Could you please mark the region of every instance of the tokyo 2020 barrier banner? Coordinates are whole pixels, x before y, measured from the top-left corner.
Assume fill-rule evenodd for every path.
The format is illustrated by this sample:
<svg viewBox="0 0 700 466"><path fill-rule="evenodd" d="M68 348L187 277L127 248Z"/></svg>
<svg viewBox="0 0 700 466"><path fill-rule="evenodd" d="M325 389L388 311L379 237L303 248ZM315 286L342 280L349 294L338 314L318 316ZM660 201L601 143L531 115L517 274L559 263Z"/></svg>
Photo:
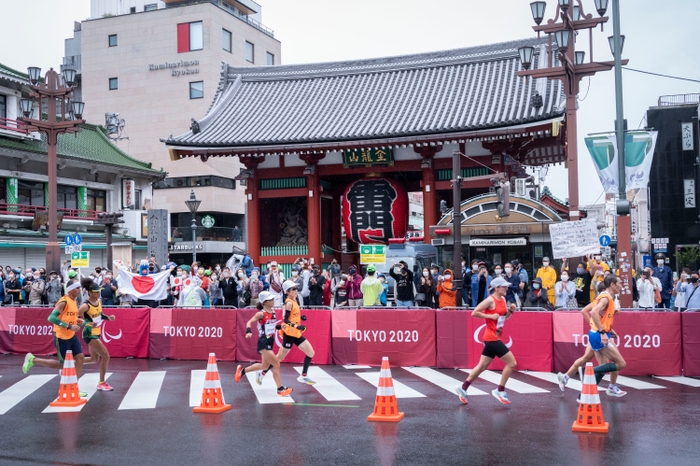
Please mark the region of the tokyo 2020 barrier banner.
<svg viewBox="0 0 700 466"><path fill-rule="evenodd" d="M548 312L538 312L516 311L505 323L501 337L506 346L511 349L517 362L517 370L525 370L551 372L552 368L552 314ZM468 354L468 367L473 368L478 364L483 350L483 338L486 326L485 320L471 317L470 311L467 322ZM496 357L489 368L493 370L501 370L506 366Z"/></svg>
<svg viewBox="0 0 700 466"><path fill-rule="evenodd" d="M236 340L237 330L236 325L237 309L165 308L153 308L150 315L150 328L149 357L192 360L206 360L210 352L216 353L217 359L225 361L236 361Z"/></svg>
<svg viewBox="0 0 700 466"><path fill-rule="evenodd" d="M615 317L613 329L619 338L613 340L627 364L622 375L645 376L655 375L664 376L681 375L682 363L681 314L676 312L634 312L622 312ZM574 361L583 355L588 341L589 326L579 312L553 312L554 336L554 371L566 372Z"/></svg>
<svg viewBox="0 0 700 466"><path fill-rule="evenodd" d="M302 310L301 314L306 316L307 320L302 322L308 329L302 334L310 343L315 353L313 360L314 364L320 364L324 365L331 364L331 310ZM260 361L260 356L257 352L258 329L256 323L250 327L253 333L249 339L245 339L246 324L256 313L258 309L246 308L237 310L237 336L236 357L237 361ZM283 363L303 363L305 354L294 346L285 358ZM277 352L282 344L282 337L278 331L276 334L274 351ZM283 317L281 309L275 309L277 321L282 324Z"/></svg>
<svg viewBox="0 0 700 466"><path fill-rule="evenodd" d="M435 331L435 310L398 310L389 308L378 309L338 310L332 311L332 345L333 363L343 365L350 364L381 365L382 356L387 356L393 366L436 366Z"/></svg>
<svg viewBox="0 0 700 466"><path fill-rule="evenodd" d="M469 366L468 354L467 350L469 345L469 336L467 330L467 323L471 315L472 310L444 310L438 309L436 312L436 364L438 368L468 368L474 366Z"/></svg>
<svg viewBox="0 0 700 466"><path fill-rule="evenodd" d="M685 312L681 314L682 328L683 354L683 375L688 376L700 376L700 312Z"/></svg>
<svg viewBox="0 0 700 466"><path fill-rule="evenodd" d="M21 354L29 352L38 355L50 355L56 353L53 334L53 325L47 320L52 308L22 308L0 307L0 353L17 353ZM149 308L104 308L104 314L116 316L114 321L103 321L101 339L112 357L136 357L143 358L148 357L149 327ZM89 354L88 348L82 338L82 331L79 335L85 353Z"/></svg>

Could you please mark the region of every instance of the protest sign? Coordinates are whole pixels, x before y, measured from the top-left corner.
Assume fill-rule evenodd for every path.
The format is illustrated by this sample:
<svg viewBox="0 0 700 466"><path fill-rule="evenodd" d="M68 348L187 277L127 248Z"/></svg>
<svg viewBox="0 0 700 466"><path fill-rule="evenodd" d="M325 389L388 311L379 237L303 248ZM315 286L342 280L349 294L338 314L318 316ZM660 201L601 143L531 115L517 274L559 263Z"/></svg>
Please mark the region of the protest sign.
<svg viewBox="0 0 700 466"><path fill-rule="evenodd" d="M595 219L586 219L584 220L564 222L557 224L553 224L549 226L552 249L552 254L555 259L578 257L588 254L600 253L599 236Z"/></svg>

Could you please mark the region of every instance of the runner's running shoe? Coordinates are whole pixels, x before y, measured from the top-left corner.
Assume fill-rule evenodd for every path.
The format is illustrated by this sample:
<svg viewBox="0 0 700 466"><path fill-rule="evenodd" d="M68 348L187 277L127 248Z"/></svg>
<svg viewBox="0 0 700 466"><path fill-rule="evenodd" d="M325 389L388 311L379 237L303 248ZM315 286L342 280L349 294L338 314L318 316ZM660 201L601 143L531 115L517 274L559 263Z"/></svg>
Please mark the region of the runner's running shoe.
<svg viewBox="0 0 700 466"><path fill-rule="evenodd" d="M307 384L312 385L316 384L316 382L307 376L300 375L297 379L298 382Z"/></svg>
<svg viewBox="0 0 700 466"><path fill-rule="evenodd" d="M468 404L467 393L467 391L462 388L462 385L456 385L454 389L454 391L458 396L461 402L465 404Z"/></svg>
<svg viewBox="0 0 700 466"><path fill-rule="evenodd" d="M113 387L109 385L105 382L101 383L100 382L97 386L97 390L100 391L112 391L113 389Z"/></svg>
<svg viewBox="0 0 700 466"><path fill-rule="evenodd" d="M558 383L560 390L563 391L565 390L565 387L568 381L568 377L567 375L560 372L557 375Z"/></svg>
<svg viewBox="0 0 700 466"><path fill-rule="evenodd" d="M234 378L236 383L238 383L240 380L242 376L242 365L238 365L236 371Z"/></svg>
<svg viewBox="0 0 700 466"><path fill-rule="evenodd" d="M606 394L610 396L619 397L626 396L627 392L622 390L616 385L609 385L609 386L606 391Z"/></svg>
<svg viewBox="0 0 700 466"><path fill-rule="evenodd" d="M26 374L31 367L33 367L34 363L34 361L33 363L35 357L32 353L28 353L25 357L24 362L22 368L23 373Z"/></svg>
<svg viewBox="0 0 700 466"><path fill-rule="evenodd" d="M79 391L79 396L82 398L86 398L88 396L87 392L81 391Z"/></svg>
<svg viewBox="0 0 700 466"><path fill-rule="evenodd" d="M511 404L505 391L498 391L497 389L493 389L491 393L497 400L503 404Z"/></svg>
<svg viewBox="0 0 700 466"><path fill-rule="evenodd" d="M286 387L282 387L282 388L277 390L277 394L280 396L288 396L292 393L293 389L291 388Z"/></svg>
<svg viewBox="0 0 700 466"><path fill-rule="evenodd" d="M257 371L256 374L256 382L258 385L262 385L264 375L262 371Z"/></svg>

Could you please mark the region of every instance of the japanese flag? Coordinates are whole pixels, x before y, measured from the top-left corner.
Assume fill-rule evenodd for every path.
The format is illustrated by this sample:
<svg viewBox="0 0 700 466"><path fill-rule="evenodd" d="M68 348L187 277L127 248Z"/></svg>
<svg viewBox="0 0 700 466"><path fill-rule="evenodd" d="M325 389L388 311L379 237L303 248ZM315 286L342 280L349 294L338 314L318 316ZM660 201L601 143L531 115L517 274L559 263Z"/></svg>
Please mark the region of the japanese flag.
<svg viewBox="0 0 700 466"><path fill-rule="evenodd" d="M118 265L118 274L117 278L120 294L127 294L143 300L162 300L167 298L168 279L172 276L169 271L165 271L153 274L143 276L132 273L128 268L122 265Z"/></svg>

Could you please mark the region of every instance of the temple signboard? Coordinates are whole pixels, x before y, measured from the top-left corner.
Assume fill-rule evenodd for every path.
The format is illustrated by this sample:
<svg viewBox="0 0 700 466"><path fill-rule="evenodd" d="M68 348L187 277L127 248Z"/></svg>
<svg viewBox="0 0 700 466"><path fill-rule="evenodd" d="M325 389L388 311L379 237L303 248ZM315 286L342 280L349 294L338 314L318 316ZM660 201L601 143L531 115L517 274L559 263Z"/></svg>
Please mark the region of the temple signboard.
<svg viewBox="0 0 700 466"><path fill-rule="evenodd" d="M345 168L360 167L383 166L394 166L394 161L392 149L380 149L360 149L343 151L343 164Z"/></svg>

